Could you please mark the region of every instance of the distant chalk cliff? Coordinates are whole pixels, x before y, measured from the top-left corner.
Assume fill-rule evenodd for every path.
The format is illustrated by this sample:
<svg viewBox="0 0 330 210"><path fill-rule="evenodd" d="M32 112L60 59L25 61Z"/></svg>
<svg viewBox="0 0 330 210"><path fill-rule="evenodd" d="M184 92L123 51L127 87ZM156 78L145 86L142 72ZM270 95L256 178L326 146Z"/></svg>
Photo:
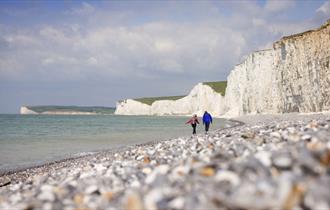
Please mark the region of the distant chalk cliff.
<svg viewBox="0 0 330 210"><path fill-rule="evenodd" d="M87 115L106 114L113 114L113 113L115 109L110 107L93 107L73 106L53 106L49 105L51 106L24 106L20 107L20 114L33 114L54 115Z"/></svg>
<svg viewBox="0 0 330 210"><path fill-rule="evenodd" d="M190 115L194 113L201 115L206 109L215 115L218 115L223 112L224 104L224 97L219 93L218 93L209 86L202 83L199 83L194 87L188 95L180 99L174 100L157 100L150 105L143 103L133 99L128 99L118 102L117 102L115 114L124 115Z"/></svg>
<svg viewBox="0 0 330 210"><path fill-rule="evenodd" d="M23 107L20 107L20 114L37 114L39 113L32 111L34 110L31 110L25 106L21 106Z"/></svg>

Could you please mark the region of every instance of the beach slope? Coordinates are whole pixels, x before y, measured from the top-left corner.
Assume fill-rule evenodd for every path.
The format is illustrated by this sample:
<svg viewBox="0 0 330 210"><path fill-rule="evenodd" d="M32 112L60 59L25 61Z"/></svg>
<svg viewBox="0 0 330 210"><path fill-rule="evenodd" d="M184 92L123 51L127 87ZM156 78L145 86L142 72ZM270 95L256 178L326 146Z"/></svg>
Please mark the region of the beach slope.
<svg viewBox="0 0 330 210"><path fill-rule="evenodd" d="M237 126L216 131L207 135L198 135L190 137L184 137L146 144L127 147L117 151L100 153L51 165L2 176L2 185L0 189L0 209L74 209L79 208L102 209L284 209L330 209L330 177L329 173L330 161L330 116L323 114L304 115L290 114L271 116L252 116L240 118L245 124L237 122Z"/></svg>

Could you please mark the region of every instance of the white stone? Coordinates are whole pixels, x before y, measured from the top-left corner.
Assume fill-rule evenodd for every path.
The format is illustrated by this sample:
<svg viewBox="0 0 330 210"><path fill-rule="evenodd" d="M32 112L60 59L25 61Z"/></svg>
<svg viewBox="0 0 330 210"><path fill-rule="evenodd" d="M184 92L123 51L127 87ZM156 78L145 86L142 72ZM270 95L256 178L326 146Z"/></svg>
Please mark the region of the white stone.
<svg viewBox="0 0 330 210"><path fill-rule="evenodd" d="M40 191L52 191L53 190L53 186L49 185L42 185L40 189L42 190Z"/></svg>
<svg viewBox="0 0 330 210"><path fill-rule="evenodd" d="M238 175L233 172L225 170L221 170L216 174L215 179L217 182L226 181L230 182L233 186L237 186L240 182L240 177L239 179Z"/></svg>
<svg viewBox="0 0 330 210"><path fill-rule="evenodd" d="M140 182L136 180L134 181L130 184L132 188L140 188L141 186Z"/></svg>
<svg viewBox="0 0 330 210"><path fill-rule="evenodd" d="M271 153L269 152L263 151L259 151L259 152L255 154L255 156L261 163L267 167L270 167L272 163L271 160Z"/></svg>
<svg viewBox="0 0 330 210"><path fill-rule="evenodd" d="M169 166L167 165L161 165L157 166L146 178L145 181L148 185L149 184L153 183L157 176L160 175L165 175L169 170Z"/></svg>
<svg viewBox="0 0 330 210"><path fill-rule="evenodd" d="M104 172L107 168L102 164L97 164L93 167L97 170L96 171L100 172Z"/></svg>
<svg viewBox="0 0 330 210"><path fill-rule="evenodd" d="M152 210L157 209L157 202L162 199L163 195L162 196L162 191L159 189L153 189L144 196L144 200L145 208L148 210Z"/></svg>
<svg viewBox="0 0 330 210"><path fill-rule="evenodd" d="M55 196L53 192L49 191L43 191L38 195L38 199L44 201L53 201L55 200Z"/></svg>
<svg viewBox="0 0 330 210"><path fill-rule="evenodd" d="M22 198L20 194L13 194L10 198L10 202L15 204L19 202Z"/></svg>
<svg viewBox="0 0 330 210"><path fill-rule="evenodd" d="M169 202L169 207L171 207L173 209L183 209L184 207L184 198L180 197L178 197Z"/></svg>
<svg viewBox="0 0 330 210"><path fill-rule="evenodd" d="M95 185L91 185L87 187L85 191L86 194L91 194L97 191L98 189L99 188Z"/></svg>
<svg viewBox="0 0 330 210"><path fill-rule="evenodd" d="M280 139L281 138L281 134L278 132L274 132L270 133L270 136L275 138Z"/></svg>
<svg viewBox="0 0 330 210"><path fill-rule="evenodd" d="M142 171L144 174L149 174L153 171L148 167L147 168L143 168Z"/></svg>

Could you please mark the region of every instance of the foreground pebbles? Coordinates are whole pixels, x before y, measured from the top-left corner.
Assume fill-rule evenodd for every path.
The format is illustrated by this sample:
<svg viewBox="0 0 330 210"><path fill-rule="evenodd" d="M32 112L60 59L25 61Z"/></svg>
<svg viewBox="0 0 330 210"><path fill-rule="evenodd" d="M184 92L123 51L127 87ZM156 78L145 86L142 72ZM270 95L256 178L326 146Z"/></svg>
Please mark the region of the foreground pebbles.
<svg viewBox="0 0 330 210"><path fill-rule="evenodd" d="M0 176L1 185L0 190L0 209L254 209L258 210L267 209L330 209L330 119L325 116L312 120L311 116L302 120L295 120L260 122L252 125L248 124L211 133L207 135L199 135L174 139L153 144L130 147L124 150L111 153L96 154L87 158L73 160L62 167L51 166L42 173L32 173L24 179L10 179L14 176Z"/></svg>

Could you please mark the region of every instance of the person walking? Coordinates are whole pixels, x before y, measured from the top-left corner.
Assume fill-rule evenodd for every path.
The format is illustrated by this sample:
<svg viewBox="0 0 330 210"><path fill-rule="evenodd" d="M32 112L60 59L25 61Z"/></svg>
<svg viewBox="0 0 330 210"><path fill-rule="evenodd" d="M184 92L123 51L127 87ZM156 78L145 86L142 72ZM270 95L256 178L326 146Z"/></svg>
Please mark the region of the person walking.
<svg viewBox="0 0 330 210"><path fill-rule="evenodd" d="M191 119L186 122L186 124L191 124L191 125L193 129L193 133L191 134L196 134L196 128L198 123L199 125L199 122L196 113Z"/></svg>
<svg viewBox="0 0 330 210"><path fill-rule="evenodd" d="M212 119L211 113L210 115L207 111L205 111L203 117L203 125L205 125L205 134L207 134L209 129L210 123L212 123L213 120Z"/></svg>

